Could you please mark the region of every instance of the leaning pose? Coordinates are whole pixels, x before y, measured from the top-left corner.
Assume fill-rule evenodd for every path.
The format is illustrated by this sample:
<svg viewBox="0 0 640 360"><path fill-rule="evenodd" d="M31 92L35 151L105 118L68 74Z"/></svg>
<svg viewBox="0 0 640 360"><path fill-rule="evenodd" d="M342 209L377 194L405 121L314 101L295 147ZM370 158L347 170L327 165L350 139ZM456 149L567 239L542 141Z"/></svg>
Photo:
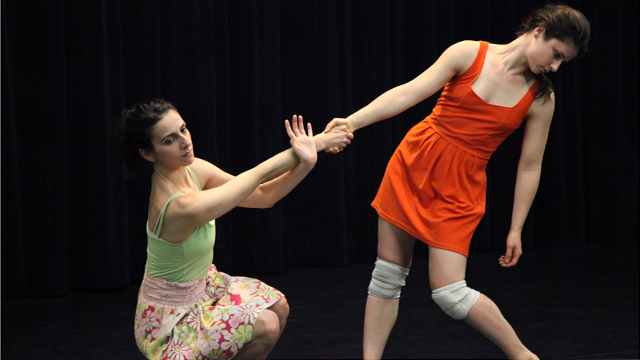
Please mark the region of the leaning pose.
<svg viewBox="0 0 640 360"><path fill-rule="evenodd" d="M352 132L376 122L397 115L445 87L431 114L411 129L393 154L372 206L378 211L378 255L369 289L364 322L364 357L368 359L380 358L397 317L400 294L411 265L415 238L429 245L429 276L433 299L451 318L464 320L500 347L509 358L538 358L525 347L493 301L465 284L465 272L471 238L485 211L486 181L485 168L490 157L502 141L525 121L525 129L518 169L511 225L506 241L506 253L498 259L502 267L514 267L522 253L521 231L538 187L543 156L555 104L553 88L545 73L557 71L562 64L585 53L591 28L583 13L563 5L547 5L533 12L520 26L515 40L507 44L493 44L482 41L463 41L450 46L432 66L412 81L389 90L365 107L345 119L335 119L328 124L325 131L344 124Z"/></svg>

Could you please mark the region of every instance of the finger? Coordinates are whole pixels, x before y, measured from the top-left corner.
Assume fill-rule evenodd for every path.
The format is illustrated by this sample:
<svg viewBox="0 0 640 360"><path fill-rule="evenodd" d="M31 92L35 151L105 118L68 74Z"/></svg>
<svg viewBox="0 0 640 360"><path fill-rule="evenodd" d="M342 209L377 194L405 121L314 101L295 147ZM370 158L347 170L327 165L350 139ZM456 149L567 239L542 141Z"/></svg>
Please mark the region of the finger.
<svg viewBox="0 0 640 360"><path fill-rule="evenodd" d="M512 250L514 250L510 247L508 247L505 256L505 261L506 263L510 263L512 255Z"/></svg>
<svg viewBox="0 0 640 360"><path fill-rule="evenodd" d="M511 258L512 265L516 265L521 255L521 252L515 251L514 251L512 259Z"/></svg>
<svg viewBox="0 0 640 360"><path fill-rule="evenodd" d="M328 133L334 126L335 120L333 120L329 123L328 123L324 131L326 133Z"/></svg>
<svg viewBox="0 0 640 360"><path fill-rule="evenodd" d="M302 116L299 116L298 120L298 125L299 131L301 135L305 135L304 123L303 118Z"/></svg>
<svg viewBox="0 0 640 360"><path fill-rule="evenodd" d="M294 138L294 134L292 130L291 126L289 122L289 120L285 120L285 126L288 136L292 139Z"/></svg>
<svg viewBox="0 0 640 360"><path fill-rule="evenodd" d="M309 137L313 137L313 134L312 127L311 123L307 123L307 134Z"/></svg>
<svg viewBox="0 0 640 360"><path fill-rule="evenodd" d="M293 133L294 133L296 137L300 136L299 130L298 119L297 115L293 115L292 120L292 125Z"/></svg>

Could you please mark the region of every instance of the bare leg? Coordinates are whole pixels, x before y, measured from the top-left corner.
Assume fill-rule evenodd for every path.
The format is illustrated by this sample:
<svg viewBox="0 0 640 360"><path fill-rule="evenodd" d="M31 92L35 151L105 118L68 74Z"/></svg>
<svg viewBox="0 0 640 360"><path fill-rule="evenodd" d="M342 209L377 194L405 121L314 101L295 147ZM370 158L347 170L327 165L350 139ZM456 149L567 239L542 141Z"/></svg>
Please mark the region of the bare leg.
<svg viewBox="0 0 640 360"><path fill-rule="evenodd" d="M265 359L277 342L285 326L289 312L289 307L286 298L282 298L272 306L260 312L256 320L251 341L244 346L236 355L233 359Z"/></svg>
<svg viewBox="0 0 640 360"><path fill-rule="evenodd" d="M510 359L536 359L538 358L525 347L493 301L481 293L479 299L469 312L467 316L464 320L475 329L477 330L501 348ZM430 281L432 289L437 289L465 279L465 275L467 258L458 253L429 246L429 271Z"/></svg>
<svg viewBox="0 0 640 360"><path fill-rule="evenodd" d="M280 336L286 325L290 309L286 298L282 298L268 309L272 311L278 316L280 328Z"/></svg>
<svg viewBox="0 0 640 360"><path fill-rule="evenodd" d="M477 330L501 348L510 359L538 359L538 357L526 348L522 343L510 325L503 316L494 302L483 294L481 294L479 299L471 309L468 315L464 320L472 327Z"/></svg>
<svg viewBox="0 0 640 360"><path fill-rule="evenodd" d="M381 299L369 294L367 301L365 313L363 347L364 359L377 359L381 358L389 335L395 323L397 317L399 304L399 299ZM392 263L399 265L403 267L410 268L412 260L415 238L383 219L379 217L378 226L378 257Z"/></svg>

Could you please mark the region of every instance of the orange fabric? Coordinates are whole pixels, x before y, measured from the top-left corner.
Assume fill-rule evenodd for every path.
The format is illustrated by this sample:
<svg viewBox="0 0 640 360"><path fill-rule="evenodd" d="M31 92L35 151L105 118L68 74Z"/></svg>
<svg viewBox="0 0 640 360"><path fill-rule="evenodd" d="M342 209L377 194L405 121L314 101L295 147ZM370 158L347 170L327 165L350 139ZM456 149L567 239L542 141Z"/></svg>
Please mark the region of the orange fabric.
<svg viewBox="0 0 640 360"><path fill-rule="evenodd" d="M381 217L433 247L450 250L468 256L471 238L485 211L486 189L486 164L491 155L505 138L521 125L537 92L537 83L534 83L517 105L510 107L487 104L470 87L482 70L488 46L487 42L481 41L478 54L473 64L465 74L452 78L446 85L431 115L413 127L407 134L392 156L377 194L372 204Z"/></svg>

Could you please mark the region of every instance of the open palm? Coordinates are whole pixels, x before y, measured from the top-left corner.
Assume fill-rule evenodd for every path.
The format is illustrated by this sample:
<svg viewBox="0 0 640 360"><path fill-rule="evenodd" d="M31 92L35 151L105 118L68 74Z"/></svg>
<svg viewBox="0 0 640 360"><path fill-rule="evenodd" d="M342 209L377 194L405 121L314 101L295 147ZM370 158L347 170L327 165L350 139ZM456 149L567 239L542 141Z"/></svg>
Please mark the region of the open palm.
<svg viewBox="0 0 640 360"><path fill-rule="evenodd" d="M285 120L285 127L290 138L290 142L295 153L297 155L301 162L314 164L317 160L317 153L311 125L309 122L307 125L308 129L305 133L303 118L302 116L293 115L291 125L288 120Z"/></svg>

